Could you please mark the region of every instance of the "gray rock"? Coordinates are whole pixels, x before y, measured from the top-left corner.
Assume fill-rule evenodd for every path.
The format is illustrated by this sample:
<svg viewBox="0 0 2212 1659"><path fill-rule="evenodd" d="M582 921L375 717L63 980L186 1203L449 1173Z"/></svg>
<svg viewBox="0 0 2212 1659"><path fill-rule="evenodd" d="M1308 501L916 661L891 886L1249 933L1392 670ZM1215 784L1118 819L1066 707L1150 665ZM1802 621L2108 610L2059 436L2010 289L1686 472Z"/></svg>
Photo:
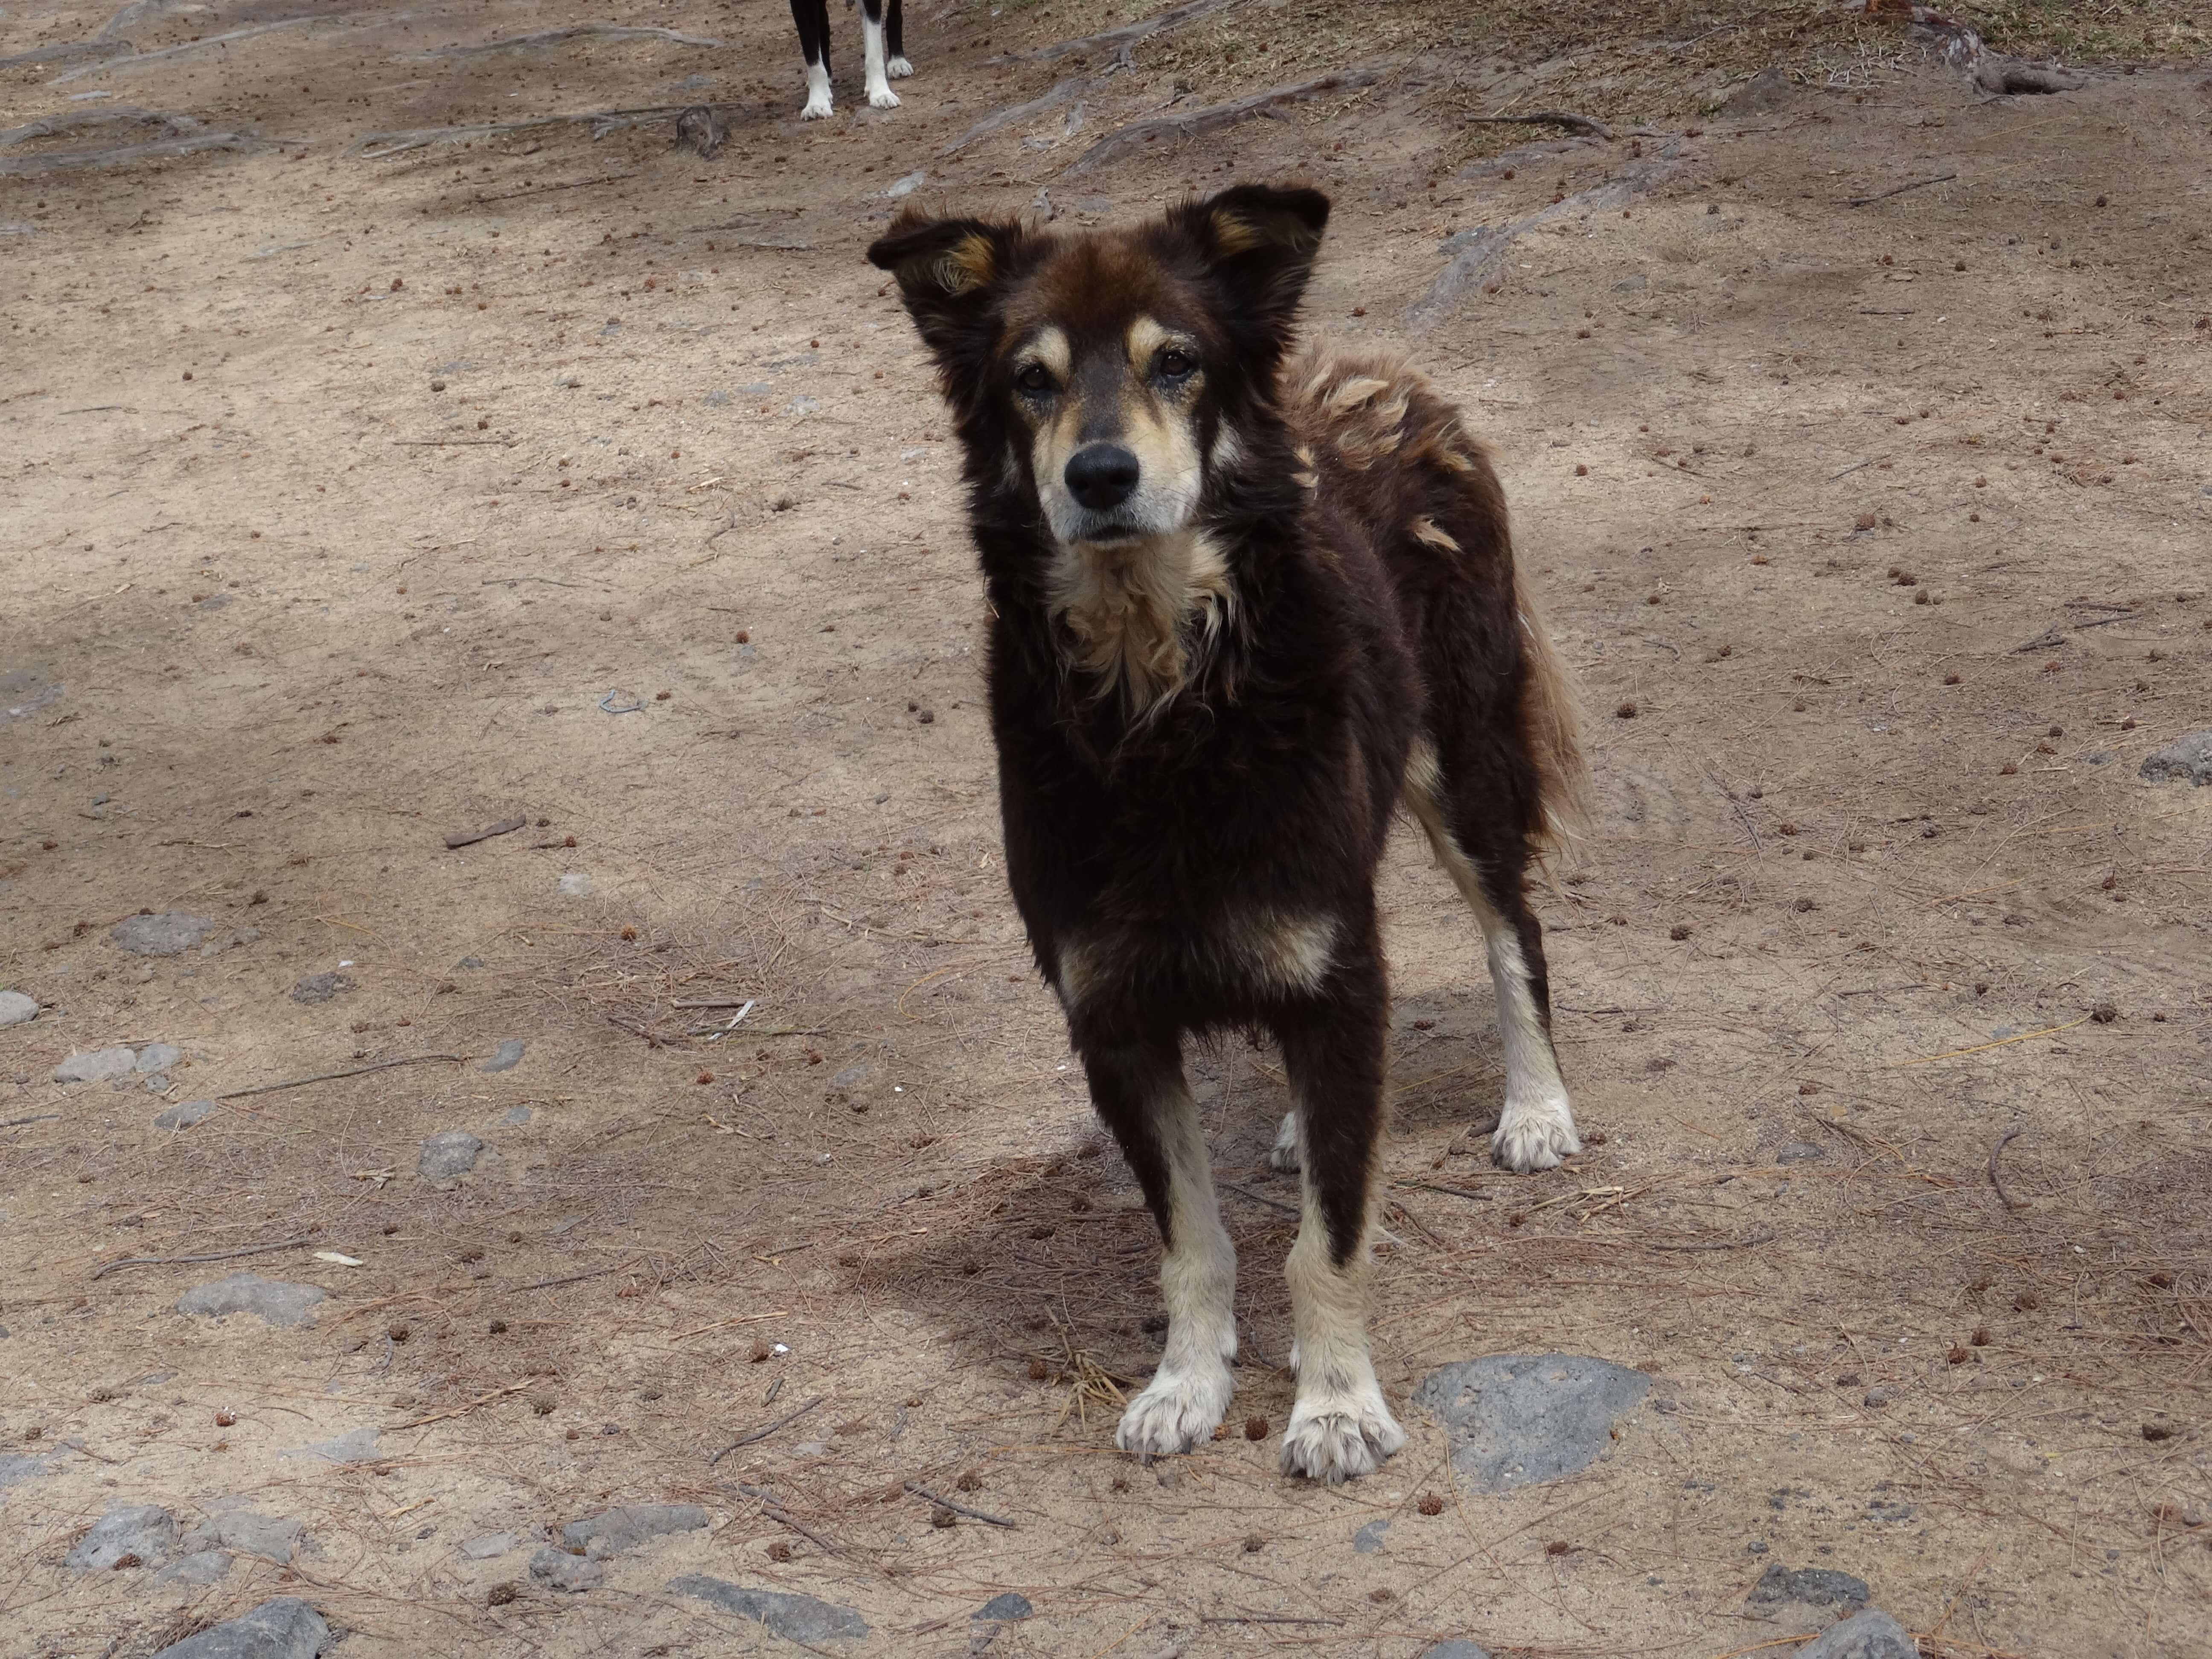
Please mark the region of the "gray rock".
<svg viewBox="0 0 2212 1659"><path fill-rule="evenodd" d="M1431 1374L1414 1394L1414 1403L1435 1413L1444 1424L1455 1468L1480 1491L1499 1491L1559 1478L1585 1468L1609 1448L1613 1421L1639 1401L1650 1386L1648 1376L1595 1358L1554 1353L1540 1356L1497 1356L1448 1365Z"/></svg>
<svg viewBox="0 0 2212 1659"><path fill-rule="evenodd" d="M518 1105L509 1109L503 1115L502 1121L510 1126L519 1126L529 1123L534 1116L533 1109L526 1106Z"/></svg>
<svg viewBox="0 0 2212 1659"><path fill-rule="evenodd" d="M434 1181L456 1178L473 1170L485 1144L465 1131L449 1131L428 1138L422 1144L416 1170L424 1179Z"/></svg>
<svg viewBox="0 0 2212 1659"><path fill-rule="evenodd" d="M155 1127L173 1130L181 1130L197 1124L215 1115L217 1109L216 1103L210 1099L183 1103L168 1109L156 1115L153 1121Z"/></svg>
<svg viewBox="0 0 2212 1659"><path fill-rule="evenodd" d="M584 872L567 872L559 874L556 883L557 890L563 896L587 896L593 891L590 876Z"/></svg>
<svg viewBox="0 0 2212 1659"><path fill-rule="evenodd" d="M1774 1156L1778 1164L1808 1163L1824 1160L1827 1155L1826 1149L1816 1144L1805 1142L1790 1142L1779 1147Z"/></svg>
<svg viewBox="0 0 2212 1659"><path fill-rule="evenodd" d="M147 1045L136 1052L135 1068L139 1074L165 1071L173 1066L183 1057L182 1049L167 1043L158 1042Z"/></svg>
<svg viewBox="0 0 2212 1659"><path fill-rule="evenodd" d="M2195 786L2212 785L2212 729L2185 737L2144 759L2139 769L2139 776L2152 781L2186 781Z"/></svg>
<svg viewBox="0 0 2212 1659"><path fill-rule="evenodd" d="M35 999L20 991L0 991L0 1030L28 1022L36 1018L40 1006Z"/></svg>
<svg viewBox="0 0 2212 1659"><path fill-rule="evenodd" d="M520 1540L514 1533L500 1533L483 1536L465 1541L460 1547L462 1553L472 1559L481 1560L492 1559L509 1553L518 1547Z"/></svg>
<svg viewBox="0 0 2212 1659"><path fill-rule="evenodd" d="M319 1659L333 1644L333 1635L325 1620L303 1600L287 1596L264 1602L244 1615L213 1627L158 1651L152 1659Z"/></svg>
<svg viewBox="0 0 2212 1659"><path fill-rule="evenodd" d="M176 913L157 915L129 916L109 933L110 941L126 952L145 956L175 956L200 945L215 928L214 921Z"/></svg>
<svg viewBox="0 0 2212 1659"><path fill-rule="evenodd" d="M0 1457L0 1490L3 1490L22 1481L46 1474L47 1466L46 1460L40 1456L9 1455Z"/></svg>
<svg viewBox="0 0 2212 1659"><path fill-rule="evenodd" d="M512 1069L520 1063L526 1052L526 1045L521 1040L507 1040L501 1042L495 1055L479 1066L480 1073L496 1073Z"/></svg>
<svg viewBox="0 0 2212 1659"><path fill-rule="evenodd" d="M1869 1408L1877 1408L1887 1406L1896 1398L1898 1390L1887 1385L1877 1385L1869 1389L1863 1397L1863 1404Z"/></svg>
<svg viewBox="0 0 2212 1659"><path fill-rule="evenodd" d="M1024 1620L1031 1616L1034 1611L1033 1606L1026 1597L1017 1592L1006 1592L994 1597L970 1617L974 1620L997 1620L1008 1621Z"/></svg>
<svg viewBox="0 0 2212 1659"><path fill-rule="evenodd" d="M1791 1571L1778 1561L1771 1563L1747 1596L1747 1606L1756 1607L1795 1602L1814 1607L1836 1607L1855 1611L1866 1606L1871 1595L1866 1581L1838 1571L1816 1567Z"/></svg>
<svg viewBox="0 0 2212 1659"><path fill-rule="evenodd" d="M335 970L301 978L293 988L289 994L292 1000L305 1006L313 1006L325 1003L356 988L356 981L348 975Z"/></svg>
<svg viewBox="0 0 2212 1659"><path fill-rule="evenodd" d="M1794 100L1798 90L1780 65L1770 65L1729 95L1722 107L1727 114L1738 115L1763 112L1777 109Z"/></svg>
<svg viewBox="0 0 2212 1659"><path fill-rule="evenodd" d="M861 1638L870 1633L866 1622L858 1612L800 1594L750 1589L703 1575L693 1574L673 1579L666 1588L672 1593L695 1596L731 1613L758 1622L773 1632L797 1643L837 1638Z"/></svg>
<svg viewBox="0 0 2212 1659"><path fill-rule="evenodd" d="M528 1569L531 1577L550 1584L552 1588L574 1593L598 1587L604 1580L604 1568L596 1561L549 1546L539 1548L531 1559Z"/></svg>
<svg viewBox="0 0 2212 1659"><path fill-rule="evenodd" d="M372 1426L363 1426L345 1432L329 1440L281 1453L282 1456L316 1456L336 1463L356 1463L371 1461L377 1455L376 1446L381 1431Z"/></svg>
<svg viewBox="0 0 2212 1659"><path fill-rule="evenodd" d="M128 1048L115 1047L72 1054L53 1069L52 1081L64 1085L131 1076L136 1066L136 1053Z"/></svg>
<svg viewBox="0 0 2212 1659"><path fill-rule="evenodd" d="M634 1547L653 1537L702 1528L707 1526L708 1517L703 1507L684 1504L657 1504L619 1507L564 1525L561 1535L563 1545L584 1548L595 1559Z"/></svg>
<svg viewBox="0 0 2212 1659"><path fill-rule="evenodd" d="M196 1530L184 1541L188 1548L208 1549L216 1545L289 1565L297 1559L304 1530L299 1521L235 1510L219 1515Z"/></svg>
<svg viewBox="0 0 2212 1659"><path fill-rule="evenodd" d="M1796 1659L1917 1659L1918 1645L1899 1621L1882 1611L1868 1609L1831 1626L1818 1638L1796 1651Z"/></svg>
<svg viewBox="0 0 2212 1659"><path fill-rule="evenodd" d="M180 1297L175 1305L177 1312L190 1315L222 1316L240 1313L255 1314L271 1325L295 1328L312 1323L311 1308L329 1294L319 1286L270 1280L240 1271L221 1279L193 1287Z"/></svg>
<svg viewBox="0 0 2212 1659"><path fill-rule="evenodd" d="M153 1565L176 1552L179 1531L173 1516L166 1509L149 1505L113 1508L99 1520L67 1554L66 1565L80 1572L112 1570L124 1557L135 1555L142 1565Z"/></svg>
<svg viewBox="0 0 2212 1659"><path fill-rule="evenodd" d="M1490 1652L1471 1641L1459 1638L1453 1638L1434 1644L1421 1654L1419 1659L1491 1659Z"/></svg>
<svg viewBox="0 0 2212 1659"><path fill-rule="evenodd" d="M232 1557L222 1550L205 1550L184 1556L159 1571L154 1578L156 1583L179 1583L196 1586L203 1586L216 1582L227 1573L232 1564Z"/></svg>
<svg viewBox="0 0 2212 1659"><path fill-rule="evenodd" d="M1376 1553L1382 1549L1389 1521L1378 1519L1366 1522L1358 1528L1352 1539L1355 1553L1366 1554Z"/></svg>

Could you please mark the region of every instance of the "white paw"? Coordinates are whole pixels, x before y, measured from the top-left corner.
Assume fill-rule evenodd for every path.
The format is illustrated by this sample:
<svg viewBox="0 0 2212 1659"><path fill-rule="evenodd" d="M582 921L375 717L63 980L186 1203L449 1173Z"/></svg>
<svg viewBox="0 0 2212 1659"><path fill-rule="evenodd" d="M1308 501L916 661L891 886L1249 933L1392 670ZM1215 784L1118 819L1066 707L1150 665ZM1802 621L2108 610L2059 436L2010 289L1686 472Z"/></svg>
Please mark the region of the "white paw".
<svg viewBox="0 0 2212 1659"><path fill-rule="evenodd" d="M832 103L829 95L825 93L818 96L811 96L800 112L799 118L802 120L812 120L830 118L833 113Z"/></svg>
<svg viewBox="0 0 2212 1659"><path fill-rule="evenodd" d="M891 78L903 78L912 76L915 71L910 61L902 56L895 56L890 58L886 65L886 73Z"/></svg>
<svg viewBox="0 0 2212 1659"><path fill-rule="evenodd" d="M1143 1391L1129 1404L1118 1426L1115 1439L1120 1449L1146 1457L1184 1453L1209 1438L1224 1417L1234 1392L1233 1378L1226 1364L1202 1371L1174 1373L1164 1366Z"/></svg>
<svg viewBox="0 0 2212 1659"><path fill-rule="evenodd" d="M893 109L900 106L902 101L886 85L870 89L869 102L872 107L881 110Z"/></svg>
<svg viewBox="0 0 2212 1659"><path fill-rule="evenodd" d="M1296 1114L1286 1114L1283 1119L1268 1156L1269 1165L1279 1171L1295 1173L1302 1168Z"/></svg>
<svg viewBox="0 0 2212 1659"><path fill-rule="evenodd" d="M1282 1472L1334 1485L1370 1474L1406 1443L1407 1437L1393 1418L1377 1388L1371 1382L1359 1389L1297 1400L1285 1437L1281 1457Z"/></svg>
<svg viewBox="0 0 2212 1659"><path fill-rule="evenodd" d="M1514 1172L1525 1174L1556 1167L1564 1158L1578 1154L1583 1150L1565 1099L1532 1108L1508 1107L1492 1138L1492 1163Z"/></svg>

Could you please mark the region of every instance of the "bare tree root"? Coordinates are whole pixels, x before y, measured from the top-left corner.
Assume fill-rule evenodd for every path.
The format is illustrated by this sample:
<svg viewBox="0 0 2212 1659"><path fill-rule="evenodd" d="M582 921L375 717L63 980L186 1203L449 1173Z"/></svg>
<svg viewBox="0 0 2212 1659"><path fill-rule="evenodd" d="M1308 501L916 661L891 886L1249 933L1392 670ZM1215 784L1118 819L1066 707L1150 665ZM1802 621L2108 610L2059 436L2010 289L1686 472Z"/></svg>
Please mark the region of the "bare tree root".
<svg viewBox="0 0 2212 1659"><path fill-rule="evenodd" d="M1048 47L1007 54L986 61L994 64L1030 61L1049 62L1064 56L1103 46L1128 47L1154 33L1182 27L1211 14L1242 3L1243 0L1189 0L1189 3L1145 20L1090 36L1060 42Z"/></svg>
<svg viewBox="0 0 2212 1659"><path fill-rule="evenodd" d="M1557 126L1576 133L1610 141L1614 135L1607 125L1594 118L1570 112L1553 111L1536 111L1516 114L1461 118L1465 125L1522 125Z"/></svg>
<svg viewBox="0 0 2212 1659"><path fill-rule="evenodd" d="M179 136L197 129L201 125L192 118L158 113L127 105L65 111L0 131L0 149L34 140L121 125L147 122L160 124L166 136Z"/></svg>
<svg viewBox="0 0 2212 1659"><path fill-rule="evenodd" d="M676 119L692 106L669 106L644 108L559 114L510 122L372 133L357 139L340 153L345 159L381 160L438 143L451 143L507 134L544 130L565 125L590 125L594 141L615 131Z"/></svg>
<svg viewBox="0 0 2212 1659"><path fill-rule="evenodd" d="M715 48L725 48L728 43L720 40L687 35L665 27L587 22L489 41L436 48L410 55L407 61L426 61L471 56L502 51L550 47L580 39L601 40L659 40L685 46Z"/></svg>
<svg viewBox="0 0 2212 1659"><path fill-rule="evenodd" d="M0 70L76 61L85 58L106 59L132 55L134 50L127 41L94 40L52 45L0 58Z"/></svg>
<svg viewBox="0 0 2212 1659"><path fill-rule="evenodd" d="M1064 80L1037 98L1002 110L981 120L939 153L949 156L975 141L1075 99L1097 84L1092 79Z"/></svg>
<svg viewBox="0 0 2212 1659"><path fill-rule="evenodd" d="M1873 16L1905 21L1908 37L1931 49L1937 58L1968 76L1978 89L1992 95L2019 94L2052 94L2081 89L2087 84L2087 77L2050 64L2036 64L1991 51L1975 28L1909 0L1867 0L1866 13Z"/></svg>
<svg viewBox="0 0 2212 1659"><path fill-rule="evenodd" d="M17 176L42 173L80 167L106 167L216 149L252 149L262 148L269 142L252 134L220 131L100 150L60 152L0 161L0 176Z"/></svg>
<svg viewBox="0 0 2212 1659"><path fill-rule="evenodd" d="M155 17L184 3L185 0L134 0L116 14L92 37L94 41L107 42L118 40L125 29Z"/></svg>
<svg viewBox="0 0 2212 1659"><path fill-rule="evenodd" d="M1499 269L1511 244L1519 237L1559 218L1620 207L1679 170L1679 143L1669 143L1655 156L1626 164L1614 177L1591 189L1550 204L1517 222L1500 227L1481 227L1462 232L1445 241L1444 248L1455 256L1432 283L1426 295L1407 312L1407 326L1414 331L1425 331L1450 313L1466 292Z"/></svg>
<svg viewBox="0 0 2212 1659"><path fill-rule="evenodd" d="M88 64L58 76L50 84L59 85L124 65L132 67L162 61L215 48L256 36L330 21L331 17L300 16L250 26L198 40L144 53L130 51L112 55L101 63Z"/></svg>
<svg viewBox="0 0 2212 1659"><path fill-rule="evenodd" d="M1358 67L1179 115L1163 116L1130 124L1100 139L1065 170L1071 174L1091 171L1164 136L1193 137L1261 116L1272 116L1282 104L1373 84L1402 67L1395 61Z"/></svg>

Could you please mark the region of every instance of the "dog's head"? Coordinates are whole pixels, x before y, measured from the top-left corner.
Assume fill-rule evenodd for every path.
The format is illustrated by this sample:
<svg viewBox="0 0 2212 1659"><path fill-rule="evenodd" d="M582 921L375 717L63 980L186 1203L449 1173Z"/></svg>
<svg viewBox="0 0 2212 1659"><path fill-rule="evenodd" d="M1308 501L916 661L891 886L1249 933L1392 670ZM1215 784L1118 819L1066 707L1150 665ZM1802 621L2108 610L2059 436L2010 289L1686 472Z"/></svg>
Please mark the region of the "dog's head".
<svg viewBox="0 0 2212 1659"><path fill-rule="evenodd" d="M1127 230L1066 237L973 218L933 219L910 208L869 251L870 260L896 276L906 306L937 361L976 478L996 478L1028 494L1060 546L1104 546L1175 534L1190 526L1211 477L1234 465L1250 415L1272 393L1276 368L1291 342L1297 307L1320 245L1330 204L1317 191L1246 185L1173 208L1160 218Z"/></svg>

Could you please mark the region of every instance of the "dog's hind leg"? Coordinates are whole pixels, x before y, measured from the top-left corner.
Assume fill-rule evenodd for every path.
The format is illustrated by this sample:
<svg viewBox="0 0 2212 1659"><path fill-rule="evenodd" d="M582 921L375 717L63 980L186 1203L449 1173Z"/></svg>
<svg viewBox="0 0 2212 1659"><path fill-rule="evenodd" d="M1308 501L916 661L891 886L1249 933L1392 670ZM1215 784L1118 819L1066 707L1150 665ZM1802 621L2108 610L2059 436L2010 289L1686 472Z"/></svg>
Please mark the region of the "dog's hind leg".
<svg viewBox="0 0 2212 1659"><path fill-rule="evenodd" d="M888 53L886 73L890 78L902 78L913 76L914 67L902 52L902 0L889 0L886 15L885 42Z"/></svg>
<svg viewBox="0 0 2212 1659"><path fill-rule="evenodd" d="M799 116L803 120L826 118L833 113L830 64L830 32L827 0L792 0L792 10L806 64L807 100Z"/></svg>
<svg viewBox="0 0 2212 1659"><path fill-rule="evenodd" d="M1529 853L1524 835L1499 818L1496 800L1466 780L1447 776L1433 744L1425 738L1417 743L1407 769L1403 798L1429 836L1434 851L1476 915L1482 931L1498 1006L1507 1076L1504 1109L1491 1142L1493 1163L1522 1174L1551 1168L1582 1150L1552 1038L1547 967L1540 925L1527 902L1523 884Z"/></svg>
<svg viewBox="0 0 2212 1659"><path fill-rule="evenodd" d="M1081 1046L1096 1109L1120 1144L1156 1218L1164 1245L1160 1282L1169 1319L1164 1352L1155 1376L1124 1412L1115 1441L1124 1449L1148 1456L1185 1452L1211 1436L1233 1398L1235 1251L1220 1219L1198 1109L1185 1079L1176 1039L1129 1046Z"/></svg>
<svg viewBox="0 0 2212 1659"><path fill-rule="evenodd" d="M1334 1484L1370 1473L1406 1442L1376 1380L1364 1328L1370 1213L1384 1127L1383 1081L1387 997L1371 918L1354 959L1333 971L1318 1000L1276 1025L1295 1099L1302 1189L1301 1224L1286 1266L1294 1326L1295 1401L1280 1458L1284 1471Z"/></svg>
<svg viewBox="0 0 2212 1659"><path fill-rule="evenodd" d="M868 100L872 107L885 110L898 107L901 100L890 89L888 84L884 12L884 0L862 0L866 84Z"/></svg>

